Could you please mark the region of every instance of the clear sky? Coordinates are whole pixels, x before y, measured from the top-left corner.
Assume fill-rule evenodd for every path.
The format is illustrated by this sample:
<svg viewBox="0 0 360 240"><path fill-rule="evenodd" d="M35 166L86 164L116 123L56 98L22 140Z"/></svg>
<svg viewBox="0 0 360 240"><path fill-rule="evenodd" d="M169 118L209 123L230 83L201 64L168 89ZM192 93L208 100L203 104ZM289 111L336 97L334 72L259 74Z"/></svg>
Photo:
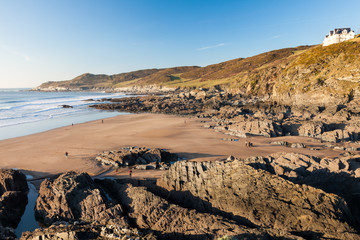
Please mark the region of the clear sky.
<svg viewBox="0 0 360 240"><path fill-rule="evenodd" d="M150 68L160 68L190 65L204 66L240 57L247 57L271 50L302 45L319 44L331 29L341 27L351 27L357 34L360 29L360 0L236 0L90 0L0 0L0 88L13 87L34 87L46 81L69 80L85 72L112 74Z"/></svg>

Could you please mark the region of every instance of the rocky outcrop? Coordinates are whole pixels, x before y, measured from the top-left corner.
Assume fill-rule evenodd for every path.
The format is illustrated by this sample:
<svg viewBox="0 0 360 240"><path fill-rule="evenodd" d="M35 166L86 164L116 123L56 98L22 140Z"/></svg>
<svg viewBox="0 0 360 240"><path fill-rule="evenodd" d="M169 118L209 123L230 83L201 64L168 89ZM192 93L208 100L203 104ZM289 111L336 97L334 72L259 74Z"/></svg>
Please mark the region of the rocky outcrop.
<svg viewBox="0 0 360 240"><path fill-rule="evenodd" d="M4 227L0 225L0 239L8 240L12 240L16 239L16 237L15 230L13 228L9 227Z"/></svg>
<svg viewBox="0 0 360 240"><path fill-rule="evenodd" d="M360 199L359 195L360 191L360 156L353 156L338 158L318 158L302 154L286 153L281 154L276 154L262 159L271 167L269 170L280 176L290 180L295 183L300 184L304 184L318 188L330 193L337 194L345 199L354 217L357 226L360 226L360 219L359 215L360 211Z"/></svg>
<svg viewBox="0 0 360 240"><path fill-rule="evenodd" d="M129 166L138 165L145 165L145 169L151 169L155 168L166 169L170 166L170 162L178 161L178 156L165 150L157 148L152 149L144 147L128 147L126 148L122 148L118 150L108 151L103 152L97 155L95 159L99 162L104 165L112 165L115 167Z"/></svg>
<svg viewBox="0 0 360 240"><path fill-rule="evenodd" d="M26 192L29 190L27 185L26 176L19 171L10 169L0 169L0 196L6 192L7 191L15 191Z"/></svg>
<svg viewBox="0 0 360 240"><path fill-rule="evenodd" d="M228 130L236 136L241 137L245 137L248 135L271 137L276 137L277 135L273 125L273 122L268 120L255 120L251 121L237 122L233 124L228 126Z"/></svg>
<svg viewBox="0 0 360 240"><path fill-rule="evenodd" d="M65 108L73 108L73 106L69 105L60 105L60 107Z"/></svg>
<svg viewBox="0 0 360 240"><path fill-rule="evenodd" d="M38 239L47 240L57 239L66 240L76 240L99 239L110 240L114 239L129 240L135 239L142 240L155 240L157 239L155 235L151 233L149 234L144 234L138 231L137 229L125 228L118 225L103 225L95 224L79 223L71 224L64 222L57 222L57 223L48 228L39 228L32 232L26 232L22 234L21 240L40 240Z"/></svg>
<svg viewBox="0 0 360 240"><path fill-rule="evenodd" d="M252 239L262 239L266 234L266 232L239 225L235 222L222 217L204 213L200 213L194 210L190 210L168 202L160 197L150 192L144 187L136 187L129 184L122 184L116 192L118 192L118 198L122 204L127 210L130 217L134 219L138 227L146 229L151 229L160 232L160 239L215 239L222 236L237 236L241 238Z"/></svg>
<svg viewBox="0 0 360 240"><path fill-rule="evenodd" d="M36 203L35 214L38 220L45 225L50 225L60 220L68 222L80 221L91 222L96 221L100 223L107 224L112 223L126 226L128 221L124 218L123 211L120 205L113 203L97 185L93 181L87 173L81 173L69 172L61 175L56 178L48 179L44 180L40 186L39 195Z"/></svg>
<svg viewBox="0 0 360 240"><path fill-rule="evenodd" d="M173 114L190 115L207 119L212 123L204 125L208 128L215 129L231 135L242 137L257 135L268 137L273 137L289 135L294 136L301 136L318 138L324 141L335 142L350 141L355 142L360 140L360 112L358 108L358 103L352 102L346 104L323 106L302 106L280 105L275 102L269 101L264 101L254 98L246 98L239 94L233 94L223 91L215 89L209 90L205 89L201 89L196 91L185 91L164 96L153 96L133 97L117 99L107 99L113 103L105 103L93 105L91 107L107 110L113 110L131 112L147 112Z"/></svg>
<svg viewBox="0 0 360 240"><path fill-rule="evenodd" d="M357 239L358 235L354 228L355 220L345 200L337 195L331 194L307 185L298 185L262 169L266 167L266 162L258 159L249 159L245 161L238 160L218 162L177 162L158 181L158 185L169 190L177 201L211 212L232 216L240 221L247 220L258 226L288 231L300 236L305 236L346 239Z"/></svg>
<svg viewBox="0 0 360 240"><path fill-rule="evenodd" d="M28 201L27 197L28 187L25 175L20 172L16 170L8 169L1 169L0 172L0 239L15 239L16 237L14 233L14 230L20 221Z"/></svg>
<svg viewBox="0 0 360 240"><path fill-rule="evenodd" d="M85 173L69 172L44 181L41 185L35 211L39 220L49 227L22 234L22 239L175 239L216 239L223 236L233 236L239 239L328 239L359 239L358 231L359 221L355 215L359 215L357 192L359 188L357 178L347 176L356 176L359 165L358 156L339 159L322 159L300 154L280 153L269 156L238 159L232 157L228 160L215 162L193 162L185 161L177 162L158 180L157 185L143 180L130 179L133 185L123 180L101 179L94 181ZM139 186L143 181L146 187Z"/></svg>

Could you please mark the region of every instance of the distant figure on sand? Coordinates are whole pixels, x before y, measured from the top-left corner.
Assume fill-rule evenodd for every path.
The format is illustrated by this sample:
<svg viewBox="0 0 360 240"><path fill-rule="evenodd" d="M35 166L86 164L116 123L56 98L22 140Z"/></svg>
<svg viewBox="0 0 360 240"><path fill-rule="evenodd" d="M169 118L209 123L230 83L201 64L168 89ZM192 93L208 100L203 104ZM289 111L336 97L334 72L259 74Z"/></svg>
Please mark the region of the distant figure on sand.
<svg viewBox="0 0 360 240"><path fill-rule="evenodd" d="M102 120L102 125L104 122L104 120Z"/></svg>
<svg viewBox="0 0 360 240"><path fill-rule="evenodd" d="M132 174L132 170L129 170L129 175L131 178Z"/></svg>
<svg viewBox="0 0 360 240"><path fill-rule="evenodd" d="M246 148L253 147L253 143L246 141L245 142L245 146L248 147Z"/></svg>
<svg viewBox="0 0 360 240"><path fill-rule="evenodd" d="M68 158L68 152L65 152L65 157Z"/></svg>

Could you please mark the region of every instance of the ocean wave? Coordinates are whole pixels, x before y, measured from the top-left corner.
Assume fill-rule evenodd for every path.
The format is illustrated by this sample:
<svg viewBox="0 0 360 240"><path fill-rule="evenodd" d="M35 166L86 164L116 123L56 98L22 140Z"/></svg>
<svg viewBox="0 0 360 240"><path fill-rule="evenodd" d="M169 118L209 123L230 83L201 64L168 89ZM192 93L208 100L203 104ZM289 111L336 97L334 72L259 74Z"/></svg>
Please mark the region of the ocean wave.
<svg viewBox="0 0 360 240"><path fill-rule="evenodd" d="M67 117L87 112L88 111L82 110L75 110L77 111L67 112L61 112L47 111L47 114L30 114L26 115L9 117L0 119L0 127L4 127L18 125L28 123L36 122L50 119L51 118L60 118Z"/></svg>
<svg viewBox="0 0 360 240"><path fill-rule="evenodd" d="M16 92L14 93L9 93L0 98L0 127L4 127L47 120L53 118L57 119L63 117L74 116L78 114L84 114L96 110L87 108L87 106L95 103L89 102L85 100L92 99L97 100L99 99L115 97L124 97L124 94L118 94L110 93L112 94L89 93L88 95L83 93L54 93L32 92L20 92L20 89L12 89L8 90L0 89L0 93L2 91ZM74 107L72 108L63 108L62 105L69 105Z"/></svg>

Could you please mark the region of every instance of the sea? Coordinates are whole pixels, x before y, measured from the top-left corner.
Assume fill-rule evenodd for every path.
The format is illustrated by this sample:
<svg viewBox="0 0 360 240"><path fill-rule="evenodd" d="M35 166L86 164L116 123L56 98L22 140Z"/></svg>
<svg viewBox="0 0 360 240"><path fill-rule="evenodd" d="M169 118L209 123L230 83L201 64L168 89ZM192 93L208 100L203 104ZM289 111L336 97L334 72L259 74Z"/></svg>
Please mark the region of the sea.
<svg viewBox="0 0 360 240"><path fill-rule="evenodd" d="M100 102L96 101L105 98L119 98L127 96L122 93L88 92L46 92L30 91L30 89L0 89L0 140L22 136L45 131L73 124L77 124L86 122L115 116L126 113L103 111L91 108L89 106ZM73 108L65 108L61 105L68 105ZM91 99L94 101L89 101Z"/></svg>
<svg viewBox="0 0 360 240"><path fill-rule="evenodd" d="M84 123L89 121L98 120L128 113L123 113L97 110L88 106L101 102L96 100L107 98L121 98L126 96L126 94L120 93L90 92L46 92L30 91L30 89L0 89L0 140L23 136L53 129L74 124ZM34 186L29 181L28 185L30 190L28 194L29 201L21 220L15 231L16 235L20 237L22 232L27 231L31 231L39 227L34 215L34 209L38 193ZM68 105L73 108L64 108L63 105ZM28 174L26 177L30 179L33 177Z"/></svg>

